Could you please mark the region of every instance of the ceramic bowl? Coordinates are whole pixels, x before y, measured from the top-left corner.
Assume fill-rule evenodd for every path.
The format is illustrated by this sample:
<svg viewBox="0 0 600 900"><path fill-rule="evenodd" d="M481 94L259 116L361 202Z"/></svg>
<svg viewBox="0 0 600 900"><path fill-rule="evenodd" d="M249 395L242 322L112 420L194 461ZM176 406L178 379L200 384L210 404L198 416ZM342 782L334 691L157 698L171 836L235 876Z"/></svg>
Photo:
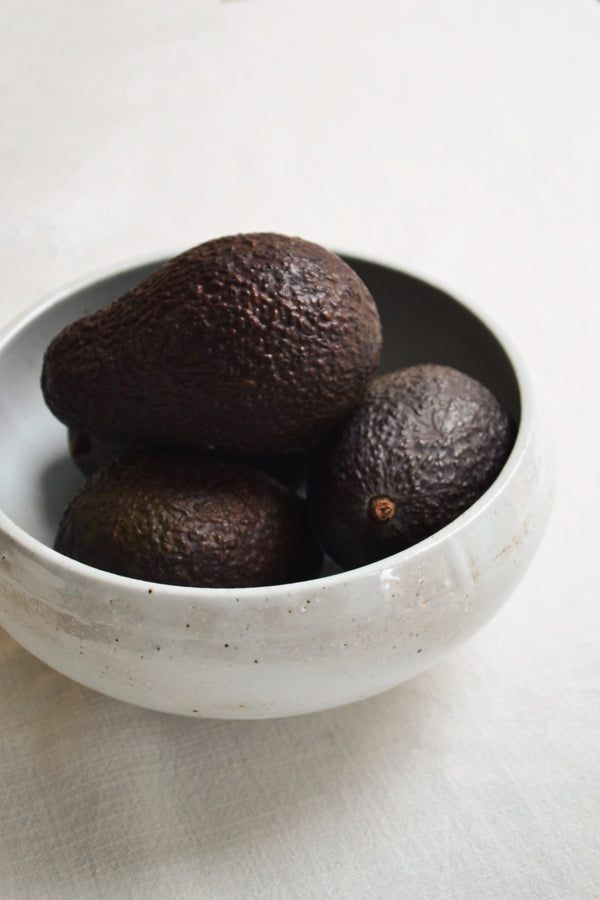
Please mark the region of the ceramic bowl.
<svg viewBox="0 0 600 900"><path fill-rule="evenodd" d="M67 454L66 429L46 409L39 386L42 357L49 340L68 323L126 291L165 261L157 258L116 268L53 295L6 330L0 341L0 626L31 653L72 680L117 699L161 711L198 717L257 718L302 714L343 705L388 690L432 666L481 628L500 609L532 559L550 511L554 468L526 369L514 350L473 309L434 286L385 265L354 258L347 259L371 289L380 311L384 335L383 372L421 361L452 365L483 381L502 400L520 424L514 450L496 481L473 506L442 530L412 548L367 566L301 583L239 590L174 587L116 576L71 560L53 551L52 545L60 514L83 480Z"/></svg>

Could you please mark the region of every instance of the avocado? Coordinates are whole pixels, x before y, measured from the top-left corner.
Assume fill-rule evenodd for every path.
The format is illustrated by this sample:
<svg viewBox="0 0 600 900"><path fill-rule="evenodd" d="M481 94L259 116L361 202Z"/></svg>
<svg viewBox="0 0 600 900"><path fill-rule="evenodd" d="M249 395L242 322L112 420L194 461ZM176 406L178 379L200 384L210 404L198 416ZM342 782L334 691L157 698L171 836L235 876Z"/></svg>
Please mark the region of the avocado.
<svg viewBox="0 0 600 900"><path fill-rule="evenodd" d="M138 579L174 585L241 588L298 581L317 577L323 557L309 526L303 501L269 476L243 465L174 452L148 452L132 455L105 466L89 478L64 511L53 546L58 552L99 569Z"/></svg>
<svg viewBox="0 0 600 900"><path fill-rule="evenodd" d="M309 515L324 550L344 569L360 566L398 552L433 534L469 507L495 480L512 449L516 428L510 416L489 389L471 377L450 367L425 363L375 377L360 405L326 437L317 451L309 477L308 490Z"/></svg>
<svg viewBox="0 0 600 900"><path fill-rule="evenodd" d="M381 348L381 326L375 303L361 279L340 257L309 241L270 233L254 233L218 238L198 245L173 258L119 298L68 325L50 342L43 360L41 383L45 401L56 417L75 432L95 434L106 441L155 448L168 447L205 452L214 451L236 458L271 456L312 448L361 398L378 365Z"/></svg>

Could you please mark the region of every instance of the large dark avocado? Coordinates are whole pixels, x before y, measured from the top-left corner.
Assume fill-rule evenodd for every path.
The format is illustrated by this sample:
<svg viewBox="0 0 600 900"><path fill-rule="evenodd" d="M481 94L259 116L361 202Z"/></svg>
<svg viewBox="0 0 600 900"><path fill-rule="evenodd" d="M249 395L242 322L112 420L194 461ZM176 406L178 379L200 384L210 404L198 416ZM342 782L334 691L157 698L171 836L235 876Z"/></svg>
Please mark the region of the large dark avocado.
<svg viewBox="0 0 600 900"><path fill-rule="evenodd" d="M67 326L48 346L43 363L42 388L48 408L75 432L95 434L107 441L218 452L237 457L269 456L311 447L360 400L380 358L381 328L374 300L356 273L336 255L303 239L267 233L215 238L172 259L119 299Z"/></svg>
<svg viewBox="0 0 600 900"><path fill-rule="evenodd" d="M467 375L445 366L424 363L374 378L363 401L325 441L317 453L309 481L308 496L310 516L324 549L342 567L351 568L383 558L410 546L439 530L468 508L496 479L514 443L515 427L509 415L487 388Z"/></svg>
<svg viewBox="0 0 600 900"><path fill-rule="evenodd" d="M178 585L210 587L249 587L300 581L317 576L323 558L306 518L303 502L271 477L243 465L203 459L187 454L165 452L136 454L106 466L90 477L68 506L60 522L54 546L57 551L96 568L142 580Z"/></svg>

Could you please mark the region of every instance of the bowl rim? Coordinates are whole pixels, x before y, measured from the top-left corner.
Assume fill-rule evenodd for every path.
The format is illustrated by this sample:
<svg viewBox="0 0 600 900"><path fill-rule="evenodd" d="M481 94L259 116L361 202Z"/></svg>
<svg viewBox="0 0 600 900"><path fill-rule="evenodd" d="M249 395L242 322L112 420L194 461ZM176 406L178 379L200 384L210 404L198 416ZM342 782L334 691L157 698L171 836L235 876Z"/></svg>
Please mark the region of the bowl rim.
<svg viewBox="0 0 600 900"><path fill-rule="evenodd" d="M108 572L67 557L33 536L20 526L0 507L0 533L5 535L29 557L61 577L66 584L71 578L94 581L99 588L121 589L122 593L130 595L139 593L147 603L161 602L167 593L170 602L210 602L222 597L251 602L284 598L288 603L292 595L333 588L358 579L382 575L411 559L428 554L439 544L467 529L495 503L517 471L531 444L534 421L534 408L530 376L519 350L489 313L482 314L477 304L459 297L442 283L433 282L416 271L402 268L398 264L380 257L363 256L351 251L335 250L338 255L357 259L401 273L442 292L477 318L498 341L514 372L520 397L520 417L514 445L503 467L494 481L480 497L452 521L428 537L401 551L362 566L301 581L271 585L238 588L190 587L143 580ZM115 276L154 263L158 265L182 251L178 249L135 256L102 267L69 282L49 293L10 320L0 331L0 355L10 342L39 317L75 293Z"/></svg>

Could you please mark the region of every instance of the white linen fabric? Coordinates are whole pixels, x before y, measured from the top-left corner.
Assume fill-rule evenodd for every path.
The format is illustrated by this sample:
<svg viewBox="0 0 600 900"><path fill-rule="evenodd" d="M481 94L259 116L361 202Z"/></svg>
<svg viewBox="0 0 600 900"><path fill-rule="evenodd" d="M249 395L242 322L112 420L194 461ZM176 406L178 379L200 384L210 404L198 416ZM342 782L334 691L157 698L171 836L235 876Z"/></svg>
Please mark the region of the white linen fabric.
<svg viewBox="0 0 600 900"><path fill-rule="evenodd" d="M5 0L0 11L0 74L3 126L0 142L0 321L2 325L58 287L103 266L238 231L277 230L405 268L465 297L501 324L528 360L555 434L559 481L553 515L537 558L507 605L486 628L436 668L384 695L333 711L294 718L251 722L197 721L139 709L94 693L56 673L0 633L0 899L195 898L202 900L371 900L591 900L600 896L600 732L599 609L596 571L598 507L598 293L600 289L600 4L595 0L511 0L494 4L471 0L224 0L220 2Z"/></svg>

